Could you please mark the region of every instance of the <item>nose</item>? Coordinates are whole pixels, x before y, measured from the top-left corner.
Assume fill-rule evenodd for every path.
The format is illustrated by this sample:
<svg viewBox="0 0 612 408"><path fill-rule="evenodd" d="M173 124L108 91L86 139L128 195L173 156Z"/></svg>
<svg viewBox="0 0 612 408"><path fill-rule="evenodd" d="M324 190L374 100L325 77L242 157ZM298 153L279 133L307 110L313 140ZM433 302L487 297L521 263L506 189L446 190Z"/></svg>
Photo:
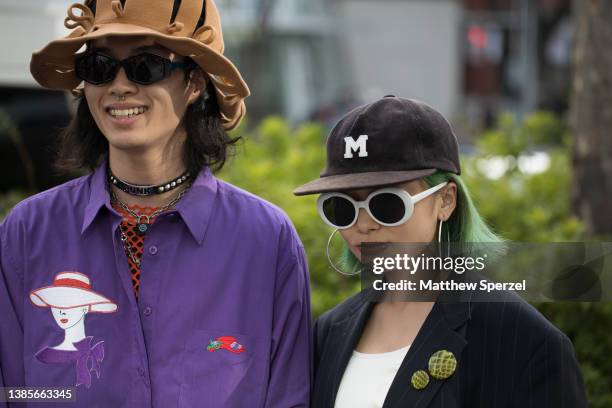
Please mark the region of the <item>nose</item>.
<svg viewBox="0 0 612 408"><path fill-rule="evenodd" d="M364 208L359 209L358 217L356 222L356 226L359 232L365 234L373 230L376 230L380 228L380 226L377 222L373 220Z"/></svg>
<svg viewBox="0 0 612 408"><path fill-rule="evenodd" d="M120 67L114 80L110 82L109 89L109 93L113 96L119 96L130 95L136 93L138 89L136 84L128 79L123 67Z"/></svg>

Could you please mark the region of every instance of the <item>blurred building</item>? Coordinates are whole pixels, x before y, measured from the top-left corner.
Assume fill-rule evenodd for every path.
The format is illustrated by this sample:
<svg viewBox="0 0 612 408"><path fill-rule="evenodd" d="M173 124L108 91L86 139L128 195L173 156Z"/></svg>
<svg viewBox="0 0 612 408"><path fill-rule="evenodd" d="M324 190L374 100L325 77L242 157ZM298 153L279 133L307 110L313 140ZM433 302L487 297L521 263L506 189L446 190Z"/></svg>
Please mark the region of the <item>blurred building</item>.
<svg viewBox="0 0 612 408"><path fill-rule="evenodd" d="M454 115L461 98L462 41L460 37L462 21L462 4L457 0L416 1L376 0L219 0L230 57L236 61L252 90L252 96L248 99L249 113L255 120L268 114L280 114L294 123L308 119L318 119L330 124L349 109L359 104L390 94L421 99L437 107L448 116Z"/></svg>
<svg viewBox="0 0 612 408"><path fill-rule="evenodd" d="M370 100L387 93L391 93L421 99L437 108L452 121L464 140L493 124L498 113L507 111L522 115L536 109L551 109L561 113L567 108L570 73L572 26L569 0L376 0L336 0L328 2L338 6L338 20L341 24L345 49L353 75L353 91L361 100Z"/></svg>
<svg viewBox="0 0 612 408"><path fill-rule="evenodd" d="M60 128L66 125L70 117L69 106L69 95L63 92L45 90L36 85L29 72L29 62L32 51L40 47L51 38L67 34L63 24L68 2L64 0L25 0L13 1L1 0L0 5L0 47L2 54L0 62L0 122L0 192L15 188L44 189L64 180L60 177L54 176L48 165L52 143L55 139ZM17 135L10 130L14 127ZM34 174L29 174L30 167Z"/></svg>
<svg viewBox="0 0 612 408"><path fill-rule="evenodd" d="M464 44L463 51L463 99L461 108L456 111L471 125L476 125L481 128L492 126L497 112L508 111L521 115L536 109L548 109L562 112L567 109L570 77L570 60L572 40L572 26L569 0L463 0L464 17L462 27Z"/></svg>
<svg viewBox="0 0 612 408"><path fill-rule="evenodd" d="M461 31L462 5L456 0L412 1L379 0L375 1L353 0L337 0L338 16L342 29L341 33L349 60L348 68L353 72L355 93L361 100L368 101L389 94L420 99L434 106L447 116L452 116L460 101L461 77Z"/></svg>
<svg viewBox="0 0 612 408"><path fill-rule="evenodd" d="M337 15L333 6L328 0L217 0L217 4L221 13L228 56L236 63L252 91L252 95L247 100L249 115L255 119L272 114L280 114L293 123L309 119L312 113L324 107L338 105L351 91L352 79L342 55L343 49L342 39L338 36Z"/></svg>
<svg viewBox="0 0 612 408"><path fill-rule="evenodd" d="M254 93L248 100L250 115L256 119L271 113L283 115L293 123L312 118L331 123L353 106L389 94L418 98L434 106L452 120L461 134L468 137L493 124L498 112L509 111L520 115L541 108L563 112L567 107L572 30L569 0L285 0L219 0L229 46L228 52L237 62Z"/></svg>

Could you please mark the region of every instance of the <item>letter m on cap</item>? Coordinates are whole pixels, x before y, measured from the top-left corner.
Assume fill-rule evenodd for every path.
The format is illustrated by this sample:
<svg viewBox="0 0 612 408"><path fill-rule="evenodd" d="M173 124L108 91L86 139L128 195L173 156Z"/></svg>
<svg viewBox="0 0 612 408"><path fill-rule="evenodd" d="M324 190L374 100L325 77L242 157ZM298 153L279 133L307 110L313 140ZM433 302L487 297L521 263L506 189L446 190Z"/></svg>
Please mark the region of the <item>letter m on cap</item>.
<svg viewBox="0 0 612 408"><path fill-rule="evenodd" d="M368 135L360 135L356 141L350 136L344 138L345 144L345 149L344 158L353 158L353 152L358 152L358 157L366 157L368 156L366 143L368 139Z"/></svg>

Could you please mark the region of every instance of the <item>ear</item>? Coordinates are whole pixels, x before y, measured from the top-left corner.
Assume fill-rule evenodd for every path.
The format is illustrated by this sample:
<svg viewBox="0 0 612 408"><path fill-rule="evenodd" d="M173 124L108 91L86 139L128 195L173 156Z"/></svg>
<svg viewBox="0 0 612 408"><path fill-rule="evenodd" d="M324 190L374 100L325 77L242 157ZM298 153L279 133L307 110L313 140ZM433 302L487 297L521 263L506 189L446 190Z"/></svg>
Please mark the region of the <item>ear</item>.
<svg viewBox="0 0 612 408"><path fill-rule="evenodd" d="M445 187L441 189L439 195L441 202L438 215L438 219L445 221L449 219L456 207L457 203L457 185L453 182L449 182Z"/></svg>
<svg viewBox="0 0 612 408"><path fill-rule="evenodd" d="M205 90L207 85L208 79L203 72L199 67L197 67L189 72L188 77L188 88L189 92L188 99L188 103L191 104L195 102Z"/></svg>

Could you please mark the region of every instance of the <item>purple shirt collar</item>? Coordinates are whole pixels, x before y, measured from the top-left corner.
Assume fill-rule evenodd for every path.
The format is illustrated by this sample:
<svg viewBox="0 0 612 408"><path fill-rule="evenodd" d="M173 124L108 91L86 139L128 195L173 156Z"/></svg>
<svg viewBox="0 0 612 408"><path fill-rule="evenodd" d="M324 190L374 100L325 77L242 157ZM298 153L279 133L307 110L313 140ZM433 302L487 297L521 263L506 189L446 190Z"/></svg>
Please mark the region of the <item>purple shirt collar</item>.
<svg viewBox="0 0 612 408"><path fill-rule="evenodd" d="M190 189L175 207L196 242L201 245L204 240L206 231L213 208L218 186L216 178L212 174L209 168L204 167L199 173ZM90 177L89 190L89 200L85 209L81 233L85 232L99 214L101 207L105 207L118 218L119 214L111 206L109 193L106 187L106 171L107 161L105 160Z"/></svg>

